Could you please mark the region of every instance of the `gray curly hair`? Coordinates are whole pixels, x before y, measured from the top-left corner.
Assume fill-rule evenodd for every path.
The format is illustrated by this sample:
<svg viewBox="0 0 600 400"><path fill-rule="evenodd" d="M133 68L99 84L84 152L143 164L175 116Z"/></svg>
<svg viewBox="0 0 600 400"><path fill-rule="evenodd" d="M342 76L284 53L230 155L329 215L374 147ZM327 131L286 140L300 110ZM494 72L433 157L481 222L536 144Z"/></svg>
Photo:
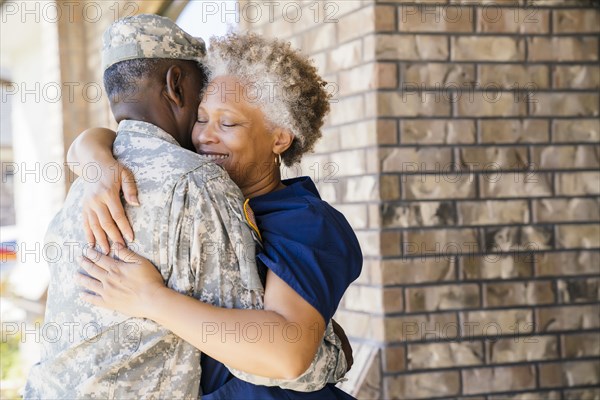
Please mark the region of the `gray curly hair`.
<svg viewBox="0 0 600 400"><path fill-rule="evenodd" d="M206 65L209 80L224 75L234 76L252 88L253 97L260 105L269 123L290 130L295 137L290 148L280 155L285 165L290 166L299 161L305 153L312 151L316 142L322 135L321 130L325 117L330 109L330 95L325 88L327 84L318 73L312 61L298 51L291 48L291 44L275 39L268 39L253 33L242 34L231 32L222 37L211 37Z"/></svg>

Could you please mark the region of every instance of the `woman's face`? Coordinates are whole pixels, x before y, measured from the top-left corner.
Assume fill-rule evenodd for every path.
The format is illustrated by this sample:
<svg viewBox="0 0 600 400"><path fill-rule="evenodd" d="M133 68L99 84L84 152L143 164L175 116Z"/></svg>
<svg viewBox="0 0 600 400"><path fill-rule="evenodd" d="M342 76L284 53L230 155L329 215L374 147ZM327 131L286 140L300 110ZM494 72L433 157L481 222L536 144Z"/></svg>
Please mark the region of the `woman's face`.
<svg viewBox="0 0 600 400"><path fill-rule="evenodd" d="M237 78L229 76L220 76L210 82L198 109L198 117L192 132L192 140L197 153L211 157L217 163L224 167L236 184L241 187L249 185L259 180L275 168L273 148L274 140L259 104L250 100L244 86Z"/></svg>

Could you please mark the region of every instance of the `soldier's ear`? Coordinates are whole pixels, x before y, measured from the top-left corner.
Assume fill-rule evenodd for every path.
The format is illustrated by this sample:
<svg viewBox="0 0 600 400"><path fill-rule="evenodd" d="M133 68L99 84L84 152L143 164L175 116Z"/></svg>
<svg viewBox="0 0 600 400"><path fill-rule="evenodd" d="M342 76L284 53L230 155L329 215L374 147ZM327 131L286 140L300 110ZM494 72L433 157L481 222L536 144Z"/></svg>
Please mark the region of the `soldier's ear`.
<svg viewBox="0 0 600 400"><path fill-rule="evenodd" d="M165 93L168 99L174 103L179 107L182 107L184 102L183 99L183 88L182 83L183 79L183 72L181 68L177 65L173 65L167 70L165 78L166 78Z"/></svg>

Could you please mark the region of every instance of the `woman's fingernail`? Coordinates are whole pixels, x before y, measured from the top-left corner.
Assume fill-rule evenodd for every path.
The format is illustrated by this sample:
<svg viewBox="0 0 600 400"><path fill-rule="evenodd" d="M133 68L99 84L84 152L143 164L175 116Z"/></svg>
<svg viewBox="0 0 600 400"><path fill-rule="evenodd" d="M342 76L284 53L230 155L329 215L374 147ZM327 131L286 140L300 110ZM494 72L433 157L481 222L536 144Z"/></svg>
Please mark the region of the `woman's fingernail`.
<svg viewBox="0 0 600 400"><path fill-rule="evenodd" d="M130 242L133 241L133 236L129 234L126 234L125 237L126 240Z"/></svg>
<svg viewBox="0 0 600 400"><path fill-rule="evenodd" d="M131 204L136 206L140 206L140 205L139 201L137 197L133 197L131 200Z"/></svg>

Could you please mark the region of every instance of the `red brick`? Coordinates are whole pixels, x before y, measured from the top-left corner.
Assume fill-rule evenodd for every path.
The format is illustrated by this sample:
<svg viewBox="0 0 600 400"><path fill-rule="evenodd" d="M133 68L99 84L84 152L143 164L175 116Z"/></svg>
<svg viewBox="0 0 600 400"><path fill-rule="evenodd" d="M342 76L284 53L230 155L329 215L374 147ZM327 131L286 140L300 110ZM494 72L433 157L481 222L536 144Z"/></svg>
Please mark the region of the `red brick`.
<svg viewBox="0 0 600 400"><path fill-rule="evenodd" d="M553 20L554 32L559 33L569 33L600 32L600 24L597 23L600 19L600 14L597 9L585 9L583 10L571 9L565 10L553 10Z"/></svg>
<svg viewBox="0 0 600 400"><path fill-rule="evenodd" d="M418 5L413 5L409 6L400 6L398 12L399 31L404 32L472 32L473 13L471 8L466 8L458 6L437 7Z"/></svg>
<svg viewBox="0 0 600 400"><path fill-rule="evenodd" d="M536 116L570 116L589 117L599 115L599 104L600 98L598 94L586 93L577 94L573 93L565 93L553 92L551 93L532 93L530 108L530 114Z"/></svg>
<svg viewBox="0 0 600 400"><path fill-rule="evenodd" d="M527 309L512 309L510 310L496 310L474 311L461 312L461 319L463 328L467 337L480 336L482 335L491 337L508 336L518 334L531 333L533 330L533 314L531 310Z"/></svg>
<svg viewBox="0 0 600 400"><path fill-rule="evenodd" d="M492 64L484 64L478 66L479 72L479 83L482 88L493 89L497 89L501 88L508 89L516 89L534 92L539 89L544 89L549 87L548 70L547 66L534 65Z"/></svg>
<svg viewBox="0 0 600 400"><path fill-rule="evenodd" d="M567 173L556 173L556 193L560 195L577 195L600 194L600 172L593 171L589 172Z"/></svg>
<svg viewBox="0 0 600 400"><path fill-rule="evenodd" d="M391 204L387 203L382 206L381 215L382 213L382 227L389 228L424 226L438 226L442 225L446 226L455 224L455 218L452 204L449 202L429 202L411 202L395 203Z"/></svg>
<svg viewBox="0 0 600 400"><path fill-rule="evenodd" d="M423 116L450 116L450 102L451 98L440 93L420 92L411 90L404 92L379 92L377 95L377 114L382 117L400 117Z"/></svg>
<svg viewBox="0 0 600 400"><path fill-rule="evenodd" d="M527 39L529 52L528 57L528 61L589 61L598 60L598 39L589 37L531 37Z"/></svg>
<svg viewBox="0 0 600 400"><path fill-rule="evenodd" d="M487 171L491 170L496 171L508 170L527 169L529 162L526 147L506 147L508 146L496 147L489 146L487 147L464 147L459 150L459 158L461 163L467 170L480 171Z"/></svg>
<svg viewBox="0 0 600 400"><path fill-rule="evenodd" d="M520 61L524 60L524 40L508 36L495 36L491 37L483 36L461 36L451 38L451 59L455 61Z"/></svg>
<svg viewBox="0 0 600 400"><path fill-rule="evenodd" d="M460 257L461 271L461 277L468 280L475 279L503 279L520 277L520 278L533 276L533 257L526 253L521 254L516 253L513 255L506 255L488 254L484 256L475 256L477 257L466 256Z"/></svg>
<svg viewBox="0 0 600 400"><path fill-rule="evenodd" d="M535 171L523 173L511 172L500 172L496 171L493 173L482 175L480 179L481 197L528 197L547 196L552 194L552 189L551 175Z"/></svg>
<svg viewBox="0 0 600 400"><path fill-rule="evenodd" d="M527 201L518 200L510 201L512 200L496 201L491 200L489 201L480 201L476 202L470 201L462 201L458 203L458 220L460 224L469 225L487 225L513 223L525 223L529 222L529 213Z"/></svg>
<svg viewBox="0 0 600 400"><path fill-rule="evenodd" d="M408 258L392 260L385 260L381 261L381 272L373 279L373 283L384 285L405 284L448 281L455 279L456 263L454 257L449 257L435 256L437 257L417 258Z"/></svg>
<svg viewBox="0 0 600 400"><path fill-rule="evenodd" d="M415 170L419 172L428 172L444 170L450 164L452 159L451 149L423 148L414 148L402 147L400 148L384 148L379 150L380 166L381 172L414 172Z"/></svg>
<svg viewBox="0 0 600 400"><path fill-rule="evenodd" d="M537 200L533 202L534 218L535 222L547 222L600 221L600 200L588 198L574 198L570 199L549 199Z"/></svg>
<svg viewBox="0 0 600 400"><path fill-rule="evenodd" d="M411 120L401 120L401 142L404 144L444 144L467 143L474 143L476 139L475 136L475 123L471 120L461 120L457 119L447 120L432 119L420 120L409 119Z"/></svg>
<svg viewBox="0 0 600 400"><path fill-rule="evenodd" d="M558 281L557 286L558 288L559 302L564 304L569 303L583 303L600 302L600 278L593 278L577 279L563 279Z"/></svg>
<svg viewBox="0 0 600 400"><path fill-rule="evenodd" d="M537 169L549 169L586 168L600 168L600 147L592 145L584 145L576 146L562 145L560 146L536 146L533 150L533 157L532 161Z"/></svg>
<svg viewBox="0 0 600 400"><path fill-rule="evenodd" d="M530 281L528 282L511 282L491 283L484 285L484 298L486 307L498 307L524 305L550 304L555 302L555 295L552 282L548 281Z"/></svg>
<svg viewBox="0 0 600 400"><path fill-rule="evenodd" d="M466 173L442 172L433 174L406 175L401 178L404 189L404 195L406 199L417 199L421 200L430 199L471 198L475 196L475 177Z"/></svg>
<svg viewBox="0 0 600 400"><path fill-rule="evenodd" d="M495 367L468 369L462 370L463 394L472 394L515 391L536 388L536 374L533 366L515 366L513 367Z"/></svg>
<svg viewBox="0 0 600 400"><path fill-rule="evenodd" d="M455 254L471 254L479 252L480 246L478 238L478 233L476 229L430 229L426 230L408 230L404 232L403 251L403 255L416 256L437 254L445 257L449 257Z"/></svg>
<svg viewBox="0 0 600 400"><path fill-rule="evenodd" d="M594 385L600 383L600 361L570 361L572 362L552 363L539 364L539 378L541 387L560 387L569 386Z"/></svg>
<svg viewBox="0 0 600 400"><path fill-rule="evenodd" d="M479 32L494 33L548 33L549 29L549 11L537 8L531 8L527 9L519 8L508 8L493 6L489 7L481 7L477 8L477 29ZM516 1L512 1L508 3L514 5ZM498 2L491 2L495 5Z"/></svg>
<svg viewBox="0 0 600 400"><path fill-rule="evenodd" d="M457 116L464 117L505 117L526 116L526 99L523 95L515 93L499 91L495 89L491 91L476 91L472 92L468 91L461 92L457 99Z"/></svg>
<svg viewBox="0 0 600 400"><path fill-rule="evenodd" d="M486 341L488 359L492 363L511 363L518 362L555 359L559 357L558 350L558 341L556 336L536 336L532 337L527 337L500 339L496 341Z"/></svg>
<svg viewBox="0 0 600 400"><path fill-rule="evenodd" d="M403 346L390 346L382 350L383 358L383 372L399 372L405 370L405 350Z"/></svg>
<svg viewBox="0 0 600 400"><path fill-rule="evenodd" d="M568 276L594 274L600 274L600 253L596 251L565 251L556 253L541 253L535 255L536 276Z"/></svg>
<svg viewBox="0 0 600 400"><path fill-rule="evenodd" d="M408 344L408 369L428 369L454 367L463 366L482 365L484 361L484 354L482 342L478 341L470 341L466 342L433 343L417 344Z"/></svg>
<svg viewBox="0 0 600 400"><path fill-rule="evenodd" d="M599 328L600 326L600 305L577 305L573 306L549 307L540 308L536 310L536 324L538 332L545 332Z"/></svg>
<svg viewBox="0 0 600 400"><path fill-rule="evenodd" d="M562 356L566 358L570 358L591 357L595 356L600 357L600 336L596 331L591 333L587 333L565 334L561 336L562 340Z"/></svg>
<svg viewBox="0 0 600 400"><path fill-rule="evenodd" d="M387 394L382 398L393 399L426 399L434 397L447 396L454 396L458 394L460 390L460 379L458 371L450 371L446 372L417 373L386 377L384 379L385 393ZM435 386L430 383L435 381Z"/></svg>
<svg viewBox="0 0 600 400"><path fill-rule="evenodd" d="M596 143L600 141L600 119L577 119L575 120L555 120L553 124L553 142L591 142Z"/></svg>
<svg viewBox="0 0 600 400"><path fill-rule="evenodd" d="M402 79L401 84L401 88L407 88L414 87L448 91L455 88L465 89L470 88L475 80L475 67L471 64L442 63L438 62L424 63L419 63L402 63L401 74Z"/></svg>
<svg viewBox="0 0 600 400"><path fill-rule="evenodd" d="M412 36L388 34L369 35L364 39L365 53L368 61L373 57L378 60L417 60L421 61L428 60L446 60L448 56L447 38L439 35L419 35Z"/></svg>
<svg viewBox="0 0 600 400"><path fill-rule="evenodd" d="M481 143L537 143L549 141L549 124L546 120L528 119L488 119L480 121L481 137Z"/></svg>
<svg viewBox="0 0 600 400"><path fill-rule="evenodd" d="M600 67L596 66L580 65L576 65L572 66L552 66L552 83L554 88L563 89L598 89L600 86Z"/></svg>
<svg viewBox="0 0 600 400"><path fill-rule="evenodd" d="M436 341L455 339L459 338L460 332L458 322L456 318L456 313L448 313L423 314L415 315L405 315L398 317L389 317L385 319L385 325L386 339L391 342L419 341L423 340Z"/></svg>
<svg viewBox="0 0 600 400"><path fill-rule="evenodd" d="M479 289L477 285L470 285L441 285L426 287L407 288L406 292L407 312L414 312L431 311L442 310L471 308L480 307L480 302Z"/></svg>
<svg viewBox="0 0 600 400"><path fill-rule="evenodd" d="M585 224L587 225L561 225L557 227L557 233L556 237L557 247L566 249L573 248L596 248L600 247L600 225L595 224L591 225Z"/></svg>

